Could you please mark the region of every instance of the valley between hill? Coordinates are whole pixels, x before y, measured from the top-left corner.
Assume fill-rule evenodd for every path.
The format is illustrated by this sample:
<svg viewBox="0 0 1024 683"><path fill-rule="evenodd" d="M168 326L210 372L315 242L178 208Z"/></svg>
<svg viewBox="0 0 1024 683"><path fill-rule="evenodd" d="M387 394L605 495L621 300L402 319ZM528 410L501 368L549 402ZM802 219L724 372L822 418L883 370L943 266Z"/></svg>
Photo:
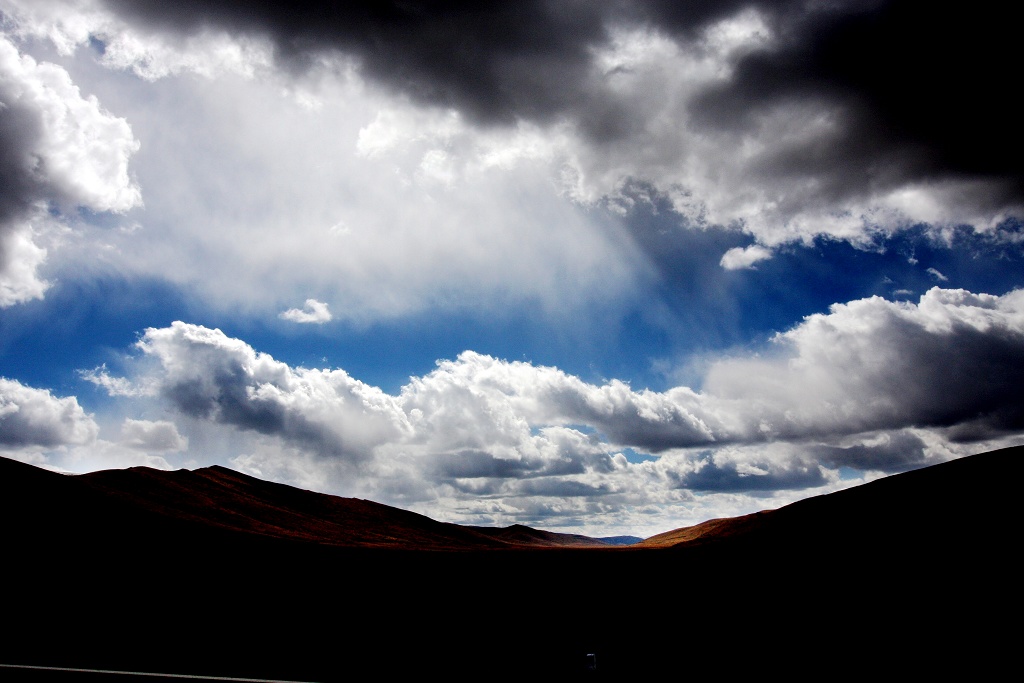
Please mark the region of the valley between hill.
<svg viewBox="0 0 1024 683"><path fill-rule="evenodd" d="M459 680L495 680L532 675L550 678L597 677L630 679L691 672L807 678L835 668L859 675L988 675L1010 665L1014 630L1002 624L1020 605L1020 566L1016 548L1021 518L1016 491L1024 450L1018 447L963 458L772 510L660 534L629 547L517 526L497 530L448 524L370 501L334 497L266 482L221 467L166 472L137 468L68 476L0 458L0 519L3 535L6 628L0 649L0 663L303 681L348 681L358 671L401 677L442 675ZM586 668L593 653L599 668Z"/></svg>

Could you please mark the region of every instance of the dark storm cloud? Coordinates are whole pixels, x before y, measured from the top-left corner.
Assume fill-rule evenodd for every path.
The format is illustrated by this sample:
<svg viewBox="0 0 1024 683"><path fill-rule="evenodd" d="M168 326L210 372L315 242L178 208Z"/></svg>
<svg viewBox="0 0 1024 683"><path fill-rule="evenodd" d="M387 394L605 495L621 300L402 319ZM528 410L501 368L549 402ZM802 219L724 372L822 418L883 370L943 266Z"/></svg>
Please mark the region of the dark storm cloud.
<svg viewBox="0 0 1024 683"><path fill-rule="evenodd" d="M301 69L321 54L337 51L357 59L364 74L422 102L456 108L478 121L507 123L519 118L544 122L562 114L571 115L595 137L613 136L629 128L632 114L592 92L592 49L607 44L613 26L646 26L690 40L704 26L756 3L744 1L675 3L634 1L592 2L581 0L466 1L328 2L318 0L293 2L221 0L167 3L156 0L104 0L121 17L152 29L188 33L209 29L266 37L272 41L280 64ZM799 3L794 2L763 2L771 12Z"/></svg>
<svg viewBox="0 0 1024 683"><path fill-rule="evenodd" d="M526 1L522 2L469 2L456 0L430 2L241 2L233 0L172 3L144 0L107 0L125 19L142 21L154 28L190 32L208 27L268 37L273 41L279 62L299 69L320 54L336 50L356 58L364 74L423 102L457 108L471 117L486 122L508 122L518 117L543 120L575 106L586 95L583 88L589 66L588 48L607 39L602 14L609 7L598 3Z"/></svg>
<svg viewBox="0 0 1024 683"><path fill-rule="evenodd" d="M436 455L432 463L436 475L446 478L472 479L477 478L497 478L518 477L527 475L538 468L543 463L520 460L497 458L486 452L474 450L464 450L456 453Z"/></svg>
<svg viewBox="0 0 1024 683"><path fill-rule="evenodd" d="M587 470L585 458L569 453L562 453L563 457L555 459L543 458L527 458L515 459L501 458L480 450L462 450L457 452L437 454L431 457L430 468L435 475L445 479L454 478L473 479L471 478L545 477L583 474ZM606 465L607 456L589 458L595 468L600 470L602 465Z"/></svg>
<svg viewBox="0 0 1024 683"><path fill-rule="evenodd" d="M300 68L321 53L339 51L355 58L366 75L422 102L454 107L477 121L505 123L520 118L543 122L566 115L596 140L620 137L639 124L631 108L600 92L600 75L593 72L592 49L606 44L614 27L648 27L687 45L700 39L701 29L746 10L755 10L776 36L768 45L745 53L729 78L690 103L694 118L708 128L755 133L760 115L788 102L825 104L840 123L831 139L783 150L762 161L765 174L823 174L821 195L843 198L896 186L908 180L974 177L996 180L973 202L994 207L1024 196L1019 162L1024 141L1017 133L1018 115L1008 99L1009 71L1017 60L1016 24L1012 6L935 5L918 0L813 3L794 0L670 2L666 0L606 2L553 1L501 2L242 2L235 0L169 3L152 0L105 0L124 17L158 29L192 32L205 27L267 37L273 41L280 63Z"/></svg>
<svg viewBox="0 0 1024 683"><path fill-rule="evenodd" d="M783 489L791 489L796 490L821 486L828 483L820 468L813 462L790 461L782 460L762 463L766 470L755 474L746 469L741 469L737 463L728 461L718 462L709 454L698 470L685 473L673 473L671 477L675 483L675 487L692 490L736 493L743 492L767 492Z"/></svg>
<svg viewBox="0 0 1024 683"><path fill-rule="evenodd" d="M816 11L777 13L782 42L774 49L754 51L740 60L732 79L692 102L693 113L708 128L755 131L761 115L792 102L818 101L835 112L840 124L829 144L794 148L773 158L765 171L786 174L822 173L825 192L840 196L889 188L910 180L949 178L980 178L999 181L973 200L995 207L1006 201L1021 200L1024 181L1018 161L1024 148L1016 112L1006 99L1011 67L1017 60L1017 29L1012 7L985 4L981 10L961 5L939 6L914 0L897 0L889 2L825 3Z"/></svg>
<svg viewBox="0 0 1024 683"><path fill-rule="evenodd" d="M926 445L917 435L906 432L895 432L886 435L877 442L859 444L843 447L824 445L813 446L808 449L822 464L832 468L847 467L859 470L875 470L891 473L901 472L923 466L929 463L925 450Z"/></svg>
<svg viewBox="0 0 1024 683"><path fill-rule="evenodd" d="M567 497L589 497L607 495L613 493L604 486L596 486L583 482L572 480L562 480L555 478L544 478L527 480L519 483L518 492L523 495L538 496Z"/></svg>

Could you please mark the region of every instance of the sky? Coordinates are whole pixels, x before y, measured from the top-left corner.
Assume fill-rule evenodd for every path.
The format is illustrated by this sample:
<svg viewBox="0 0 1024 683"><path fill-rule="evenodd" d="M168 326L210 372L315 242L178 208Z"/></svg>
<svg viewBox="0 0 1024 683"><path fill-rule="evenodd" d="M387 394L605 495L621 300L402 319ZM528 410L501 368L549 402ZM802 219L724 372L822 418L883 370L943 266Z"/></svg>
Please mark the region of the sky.
<svg viewBox="0 0 1024 683"><path fill-rule="evenodd" d="M405 2L155 2L147 0L0 0L0 455L69 474L135 466L193 469L218 464L268 480L341 496L365 498L459 524L534 528L593 536L650 535L714 519L768 509L897 473L1024 442L1024 136L1010 95L1019 85L1016 23L1008 7L877 0Z"/></svg>

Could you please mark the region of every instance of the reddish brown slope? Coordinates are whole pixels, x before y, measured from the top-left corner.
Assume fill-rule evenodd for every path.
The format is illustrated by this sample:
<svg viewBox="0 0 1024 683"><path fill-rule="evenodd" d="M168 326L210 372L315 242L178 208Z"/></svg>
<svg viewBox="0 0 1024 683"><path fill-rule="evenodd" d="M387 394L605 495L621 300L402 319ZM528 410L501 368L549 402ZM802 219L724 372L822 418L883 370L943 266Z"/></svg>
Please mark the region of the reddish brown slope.
<svg viewBox="0 0 1024 683"><path fill-rule="evenodd" d="M655 535L632 547L637 548L692 548L713 545L737 549L756 545L766 552L795 553L813 549L854 554L869 550L879 556L929 551L942 547L968 546L974 549L991 546L993 551L1005 547L1006 539L1002 538L1009 520L1019 518L1017 485L1024 471L1024 447L1012 447L970 456L884 478L845 490L804 499L783 507L732 518L717 519Z"/></svg>
<svg viewBox="0 0 1024 683"><path fill-rule="evenodd" d="M670 547L682 544L712 539L720 540L730 537L752 532L761 527L769 511L762 511L752 514L731 518L721 518L709 520L693 526L680 528L652 536L632 546L639 548L659 548Z"/></svg>
<svg viewBox="0 0 1024 683"><path fill-rule="evenodd" d="M169 472L140 467L121 470L106 470L76 477L93 489L131 506L165 517L200 525L263 536L338 546L419 549L477 549L515 547L605 546L599 541L579 536L540 531L517 525L506 529L490 529L439 522L422 515L366 500L328 495L261 480L220 466L213 466L192 471L184 470Z"/></svg>
<svg viewBox="0 0 1024 683"><path fill-rule="evenodd" d="M463 548L498 545L487 538L453 525L444 524L414 513L360 499L336 497L264 481L218 466L195 470L161 471L143 467L95 472L78 477L91 488L134 507L165 517L242 533L338 546Z"/></svg>

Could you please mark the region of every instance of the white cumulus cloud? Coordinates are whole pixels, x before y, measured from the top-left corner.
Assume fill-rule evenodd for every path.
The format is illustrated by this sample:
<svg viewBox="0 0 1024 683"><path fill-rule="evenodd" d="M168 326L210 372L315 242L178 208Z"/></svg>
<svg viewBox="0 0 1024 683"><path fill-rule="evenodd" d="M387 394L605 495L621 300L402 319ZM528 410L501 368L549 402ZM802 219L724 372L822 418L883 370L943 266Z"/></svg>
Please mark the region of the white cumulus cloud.
<svg viewBox="0 0 1024 683"><path fill-rule="evenodd" d="M64 215L82 206L96 212L123 212L142 203L140 190L128 172L128 162L139 146L126 121L107 112L94 96L83 96L65 69L22 54L6 36L0 36L0 177L3 186L0 190L0 307L42 297L49 284L37 275L49 252L40 242L57 234L64 225Z"/></svg>
<svg viewBox="0 0 1024 683"><path fill-rule="evenodd" d="M634 389L619 380L594 385L557 369L467 351L408 383L394 396L339 371L293 368L218 330L182 323L146 330L138 346L150 364L141 379L183 416L278 442L286 451L306 453L320 461L356 465L376 485L426 495L423 487L481 493L519 490L524 480L547 479L544 487L534 480L531 490L613 492L628 486L621 473L657 472L650 463L627 463L622 449L661 456L673 463L674 481L694 487L790 487L825 485L824 469L847 465L885 471L904 469L936 452L936 434L950 443L999 439L1024 432L1024 405L1018 391L1024 366L1024 291L998 296L932 288L916 303L870 298L834 305L828 313L814 315L776 337L772 354L725 359L709 364L701 392L682 386L660 392ZM247 460L271 471L272 448ZM721 468L730 451L753 464ZM774 451L743 449L775 443ZM687 451L714 455L678 458Z"/></svg>
<svg viewBox="0 0 1024 683"><path fill-rule="evenodd" d="M791 330L777 336L780 358L750 358L722 361L712 366L704 381L704 392L735 408L744 425L740 433L747 440L760 433L766 438L796 438L908 427L946 428L964 438L977 438L1024 429L1024 406L1015 388L1024 376L1024 289L997 296L935 287L921 296L919 302L893 302L877 297L833 305L829 313L812 315Z"/></svg>
<svg viewBox="0 0 1024 683"><path fill-rule="evenodd" d="M997 296L933 288L916 303L872 298L834 305L829 313L815 315L776 337L774 356L725 359L709 365L702 392L679 386L663 392L636 390L616 379L601 385L587 383L556 368L499 359L469 351L406 384L394 397L338 371L292 368L217 330L177 322L168 328L146 330L138 348L159 362L158 376L147 378L181 413L284 439L327 456L369 460L379 448L455 459L476 458L477 467L508 468L508 472L556 468L555 460L569 468L606 467L596 462L572 464L574 454L550 446L558 430L587 428L603 442L601 457L624 446L648 453L739 443L839 437L918 427L948 429L964 438L976 432L988 437L1024 429L1024 405L1015 393L1024 356L1024 291ZM985 381L964 382L967 374Z"/></svg>
<svg viewBox="0 0 1024 683"><path fill-rule="evenodd" d="M0 449L36 448L45 450L66 446L89 444L96 440L99 428L91 416L86 413L74 397L56 397L50 391L27 386L15 380L0 378Z"/></svg>
<svg viewBox="0 0 1024 683"><path fill-rule="evenodd" d="M149 452L157 452L180 451L188 448L188 440L179 433L175 423L168 421L156 421L133 419L128 418L124 422L121 429L121 445L134 449Z"/></svg>
<svg viewBox="0 0 1024 683"><path fill-rule="evenodd" d="M306 300L303 309L295 308L289 309L280 313L279 318L298 323L305 323L322 324L331 321L333 317L327 304L311 298Z"/></svg>
<svg viewBox="0 0 1024 683"><path fill-rule="evenodd" d="M753 245L746 247L740 247L729 249L721 258L720 265L727 270L734 270L748 268L752 268L755 263L771 258L772 252L768 249L759 245Z"/></svg>

